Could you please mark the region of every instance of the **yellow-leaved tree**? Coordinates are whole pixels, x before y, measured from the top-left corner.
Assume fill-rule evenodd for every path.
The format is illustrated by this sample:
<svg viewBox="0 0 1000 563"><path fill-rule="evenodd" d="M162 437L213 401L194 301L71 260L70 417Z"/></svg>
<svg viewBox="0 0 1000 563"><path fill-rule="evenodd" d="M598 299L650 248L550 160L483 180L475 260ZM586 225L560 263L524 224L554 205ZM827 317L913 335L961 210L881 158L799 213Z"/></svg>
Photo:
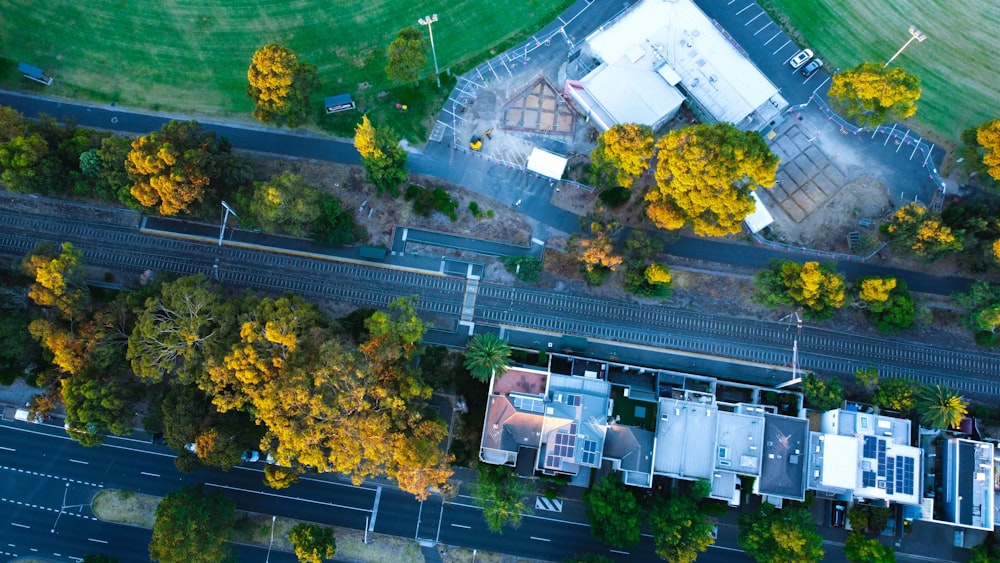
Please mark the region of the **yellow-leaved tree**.
<svg viewBox="0 0 1000 563"><path fill-rule="evenodd" d="M255 103L254 117L263 122L294 126L304 123L308 115L311 91L316 84L317 69L313 65L299 61L297 55L284 46L276 44L267 44L254 53L251 64L247 72L248 82L247 94Z"/></svg>
<svg viewBox="0 0 1000 563"><path fill-rule="evenodd" d="M645 273L646 282L651 285L664 284L669 284L672 279L668 267L658 263L653 263L646 268Z"/></svg>
<svg viewBox="0 0 1000 563"><path fill-rule="evenodd" d="M961 251L964 245L964 231L954 231L941 222L939 213L929 211L919 203L913 202L902 207L894 213L890 221L882 227L897 248L931 260L935 259L946 253Z"/></svg>
<svg viewBox="0 0 1000 563"><path fill-rule="evenodd" d="M779 160L770 150L759 133L740 130L728 123L717 123L712 125L701 124L672 131L657 142L658 160L655 176L657 185L646 194L647 215L658 227L673 231L689 223L696 234L703 236L722 236L740 232L742 220L754 211L754 201L750 194L756 187L773 187Z"/></svg>
<svg viewBox="0 0 1000 563"><path fill-rule="evenodd" d="M72 320L79 314L89 299L89 291L84 281L84 267L82 261L82 253L67 241L58 248L48 243L40 244L21 263L23 272L34 279L28 294L37 305L45 307L55 307L64 319Z"/></svg>
<svg viewBox="0 0 1000 563"><path fill-rule="evenodd" d="M213 132L204 132L196 121L171 121L159 131L140 137L133 142L124 167L135 182L130 192L143 206L150 207L158 206L158 211L167 216L189 211L192 205L203 200L205 191L218 169L216 157L221 150Z"/></svg>
<svg viewBox="0 0 1000 563"><path fill-rule="evenodd" d="M598 136L596 149L591 152L591 182L601 188L618 186L626 188L632 187L638 177L647 171L654 152L654 141L653 130L645 125L627 123L615 125Z"/></svg>
<svg viewBox="0 0 1000 563"><path fill-rule="evenodd" d="M789 306L800 307L806 316L813 319L822 320L831 317L834 311L843 306L845 298L845 285L843 276L839 274L830 266L814 262L802 264L788 260L774 260L769 269L758 273L755 281L756 291L754 299L768 306Z"/></svg>
<svg viewBox="0 0 1000 563"><path fill-rule="evenodd" d="M976 129L976 138L982 152L982 162L985 167L988 174L995 180L1000 180L1000 120L993 120L982 125Z"/></svg>
<svg viewBox="0 0 1000 563"><path fill-rule="evenodd" d="M884 278L869 278L861 281L859 291L859 299L866 302L885 302L889 299L890 293L897 285L897 279L890 277Z"/></svg>
<svg viewBox="0 0 1000 563"><path fill-rule="evenodd" d="M861 63L857 67L835 74L828 94L832 104L844 115L864 125L878 125L882 123L904 119L914 115L917 110L916 103L921 97L921 88L919 78L898 67L887 69L876 63Z"/></svg>

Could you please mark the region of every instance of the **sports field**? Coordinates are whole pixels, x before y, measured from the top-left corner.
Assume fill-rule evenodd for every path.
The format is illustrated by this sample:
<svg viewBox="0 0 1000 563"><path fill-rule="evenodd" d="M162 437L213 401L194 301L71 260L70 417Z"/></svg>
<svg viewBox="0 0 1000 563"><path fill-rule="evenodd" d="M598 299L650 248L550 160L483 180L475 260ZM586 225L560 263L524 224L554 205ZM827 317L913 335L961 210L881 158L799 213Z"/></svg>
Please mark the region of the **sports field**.
<svg viewBox="0 0 1000 563"><path fill-rule="evenodd" d="M412 3L399 0L170 0L45 0L4 0L0 20L0 84L43 91L47 94L118 103L124 106L203 116L239 115L249 119L252 105L246 94L246 72L255 49L269 42L284 43L304 60L317 65L322 86L313 95L318 110L322 97L345 92L362 95L392 89L384 73L387 46L404 26L427 29L416 22L422 16L436 12L440 20L432 26L440 69L477 63L491 56L490 50L530 34L554 19L572 0L519 0L515 3L474 0L426 0ZM19 60L42 68L57 81L50 87L35 86L15 72ZM383 95L383 103L407 102ZM434 70L428 47L428 75Z"/></svg>
<svg viewBox="0 0 1000 563"><path fill-rule="evenodd" d="M761 4L768 4L787 16L787 22L798 31L802 44L812 47L826 62L828 67L845 69L866 61L886 61L910 38L908 27L913 25L928 37L924 42L913 41L892 64L920 76L924 92L915 119L920 128L928 129L943 141L957 143L962 130L1000 117L1000 58L997 54L1000 5L994 0L977 0L958 2L946 0L764 0Z"/></svg>

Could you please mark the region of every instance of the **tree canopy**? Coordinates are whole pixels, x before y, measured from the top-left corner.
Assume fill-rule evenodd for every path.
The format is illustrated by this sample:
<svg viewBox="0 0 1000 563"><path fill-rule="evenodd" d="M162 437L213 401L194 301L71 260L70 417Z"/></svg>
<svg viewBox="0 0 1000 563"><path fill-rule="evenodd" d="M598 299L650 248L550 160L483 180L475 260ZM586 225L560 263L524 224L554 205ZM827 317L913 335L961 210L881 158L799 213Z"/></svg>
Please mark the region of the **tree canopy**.
<svg viewBox="0 0 1000 563"><path fill-rule="evenodd" d="M942 223L939 213L929 211L919 203L914 202L901 207L894 213L889 222L880 227L891 239L895 247L932 261L945 253L961 251L963 247L964 233L960 231L954 231L948 226Z"/></svg>
<svg viewBox="0 0 1000 563"><path fill-rule="evenodd" d="M234 555L227 543L235 525L236 515L234 502L220 492L206 493L200 486L184 488L166 495L158 505L149 550L151 559L163 563L215 563L234 560Z"/></svg>
<svg viewBox="0 0 1000 563"><path fill-rule="evenodd" d="M367 116L362 116L362 122L356 127L355 146L361 156L362 164L366 171L367 180L376 187L376 192L380 195L387 190L393 197L398 196L398 187L408 178L408 172L406 168L407 154L399 145L399 139L393 131L387 126L380 126L376 128L369 120Z"/></svg>
<svg viewBox="0 0 1000 563"><path fill-rule="evenodd" d="M525 502L525 496L528 491L526 486L518 476L508 467L479 463L477 470L478 479L473 486L473 495L475 503L483 510L483 516L489 530L494 533L501 533L504 527L510 526L516 528L520 525L523 514L531 514L530 506Z"/></svg>
<svg viewBox="0 0 1000 563"><path fill-rule="evenodd" d="M905 282L891 277L866 277L854 281L858 292L858 306L862 308L870 321L882 332L895 332L910 328L914 323L916 312L915 302L909 291Z"/></svg>
<svg viewBox="0 0 1000 563"><path fill-rule="evenodd" d="M625 549L635 545L640 541L640 520L641 512L634 494L621 481L617 473L613 473L606 476L584 493L583 499L586 506L586 511L590 524L591 534L617 549Z"/></svg>
<svg viewBox="0 0 1000 563"><path fill-rule="evenodd" d="M806 403L815 408L821 411L825 411L838 408L843 400L843 389L838 377L822 378L812 373L808 373L804 378L802 384Z"/></svg>
<svg viewBox="0 0 1000 563"><path fill-rule="evenodd" d="M898 67L884 68L876 63L862 63L854 68L834 74L828 95L835 108L848 117L856 120L863 125L877 125L890 121L896 121L910 117L917 112L916 102L921 98L920 78Z"/></svg>
<svg viewBox="0 0 1000 563"><path fill-rule="evenodd" d="M656 547L656 553L662 559L671 563L692 563L716 541L712 538L713 524L700 509L696 501L688 496L677 495L667 499L658 501L650 517L650 525Z"/></svg>
<svg viewBox="0 0 1000 563"><path fill-rule="evenodd" d="M816 531L816 524L813 516L807 508L793 505L778 509L765 501L756 512L744 513L739 516L739 532L738 541L749 556L761 563L783 563L794 561L801 563L818 562L822 560L824 553L822 546L824 540Z"/></svg>
<svg viewBox="0 0 1000 563"><path fill-rule="evenodd" d="M191 211L193 205L204 200L206 190L218 172L217 155L227 151L217 140L214 133L203 131L196 121L170 121L158 131L133 140L126 162L126 169L135 181L130 192L144 207L158 207L158 211L165 215L174 215Z"/></svg>
<svg viewBox="0 0 1000 563"><path fill-rule="evenodd" d="M254 53L251 64L247 72L248 82L247 95L254 101L255 107L253 116L262 122L293 126L306 122L310 108L310 95L317 82L317 68L309 63L299 61L297 55L284 46L272 43L263 46Z"/></svg>
<svg viewBox="0 0 1000 563"><path fill-rule="evenodd" d="M250 211L264 229L270 231L284 232L293 235L302 236L308 233L312 222L319 218L321 211L318 204L320 191L306 184L302 177L290 171L286 171L273 177L268 181L255 185L250 207Z"/></svg>
<svg viewBox="0 0 1000 563"><path fill-rule="evenodd" d="M819 320L830 318L844 303L845 295L844 277L833 270L832 266L813 262L802 264L793 261L776 259L772 261L770 268L759 272L755 279L755 299L768 306L800 306L807 317Z"/></svg>
<svg viewBox="0 0 1000 563"><path fill-rule="evenodd" d="M756 132L744 132L727 123L717 123L712 125L702 124L672 131L657 142L658 160L655 176L657 185L646 194L647 214L656 226L668 230L676 230L690 223L696 234L703 236L722 236L740 232L743 219L754 211L754 202L750 194L756 187L773 187L779 159L771 152L763 138Z"/></svg>
<svg viewBox="0 0 1000 563"><path fill-rule="evenodd" d="M293 543L297 560L302 563L320 563L324 560L334 557L336 550L336 542L333 528L301 523L294 526L289 533L289 538Z"/></svg>
<svg viewBox="0 0 1000 563"><path fill-rule="evenodd" d="M848 560L858 563L895 563L896 559L893 547L883 545L877 538L868 538L862 533L858 531L853 531L848 534L844 548L844 553Z"/></svg>
<svg viewBox="0 0 1000 563"><path fill-rule="evenodd" d="M968 401L956 392L940 386L925 386L919 395L918 406L921 413L921 423L930 428L946 430L959 428L961 422L968 413Z"/></svg>
<svg viewBox="0 0 1000 563"><path fill-rule="evenodd" d="M871 400L876 406L906 414L910 413L916 406L917 402L918 388L914 382L900 378L884 378L880 380Z"/></svg>
<svg viewBox="0 0 1000 563"><path fill-rule="evenodd" d="M388 50L388 62L385 71L389 80L401 82L416 82L420 77L420 72L427 63L426 48L423 35L419 30L412 27L406 27L400 31L396 38L390 44Z"/></svg>
<svg viewBox="0 0 1000 563"><path fill-rule="evenodd" d="M55 307L63 318L70 320L77 316L89 298L89 291L85 283L83 258L82 253L70 243L66 242L59 247L46 243L37 246L22 262L22 271L34 279L28 295L37 305L45 307Z"/></svg>
<svg viewBox="0 0 1000 563"><path fill-rule="evenodd" d="M510 364L510 358L511 350L505 341L492 333L483 333L473 337L468 343L464 364L474 378L483 382L488 382L491 377L496 374L502 375Z"/></svg>
<svg viewBox="0 0 1000 563"><path fill-rule="evenodd" d="M591 182L599 188L614 187L631 188L638 178L647 171L654 152L654 138L652 129L647 126L627 123L615 125L598 136L596 149L591 152Z"/></svg>

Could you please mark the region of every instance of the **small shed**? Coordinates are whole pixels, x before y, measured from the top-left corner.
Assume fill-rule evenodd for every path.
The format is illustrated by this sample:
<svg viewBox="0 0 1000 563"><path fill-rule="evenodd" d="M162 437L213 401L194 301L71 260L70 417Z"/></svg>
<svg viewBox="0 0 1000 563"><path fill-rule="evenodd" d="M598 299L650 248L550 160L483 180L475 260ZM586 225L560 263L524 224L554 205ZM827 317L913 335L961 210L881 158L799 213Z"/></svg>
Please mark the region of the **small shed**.
<svg viewBox="0 0 1000 563"><path fill-rule="evenodd" d="M18 65L18 69L24 77L49 86L53 80L51 77L45 75L42 69L24 62L20 62Z"/></svg>
<svg viewBox="0 0 1000 563"><path fill-rule="evenodd" d="M351 110L356 108L356 104L352 99L349 93L326 97L324 104L326 109L326 113L328 114Z"/></svg>
<svg viewBox="0 0 1000 563"><path fill-rule="evenodd" d="M561 180L568 162L568 158L537 148L533 148L527 163L527 169L540 175L557 180Z"/></svg>
<svg viewBox="0 0 1000 563"><path fill-rule="evenodd" d="M744 220L751 233L756 233L773 223L774 219L764 205L755 191L751 191L751 196L754 200L755 206L754 212L747 216Z"/></svg>

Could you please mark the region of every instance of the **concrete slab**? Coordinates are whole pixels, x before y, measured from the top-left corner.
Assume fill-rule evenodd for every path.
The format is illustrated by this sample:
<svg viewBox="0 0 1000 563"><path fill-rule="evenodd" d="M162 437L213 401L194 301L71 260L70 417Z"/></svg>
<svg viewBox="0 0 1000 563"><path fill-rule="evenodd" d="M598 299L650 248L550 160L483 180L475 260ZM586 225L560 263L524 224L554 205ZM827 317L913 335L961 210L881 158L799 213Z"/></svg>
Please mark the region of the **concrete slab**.
<svg viewBox="0 0 1000 563"><path fill-rule="evenodd" d="M788 195L781 183L780 181L776 182L775 186L768 191L776 201L781 202L787 199Z"/></svg>
<svg viewBox="0 0 1000 563"><path fill-rule="evenodd" d="M793 201L807 214L814 212L819 202L815 202L809 197L805 191L800 189L800 190L791 195L790 200Z"/></svg>
<svg viewBox="0 0 1000 563"><path fill-rule="evenodd" d="M796 159L795 162L801 169L806 177L810 179L818 173L821 170L813 160L804 155L803 155Z"/></svg>
<svg viewBox="0 0 1000 563"><path fill-rule="evenodd" d="M810 200L817 204L817 207L823 205L829 198L816 183L812 181L800 186L800 192L804 192L808 196Z"/></svg>
<svg viewBox="0 0 1000 563"><path fill-rule="evenodd" d="M826 158L826 156L815 144L811 144L802 152L806 155L813 160L817 161L821 158Z"/></svg>
<svg viewBox="0 0 1000 563"><path fill-rule="evenodd" d="M832 165L827 167L823 170L823 174L835 185L839 187L847 183L847 179L840 169Z"/></svg>
<svg viewBox="0 0 1000 563"><path fill-rule="evenodd" d="M825 174L818 174L813 177L813 182L827 197L831 197L839 191L840 186L835 185Z"/></svg>
<svg viewBox="0 0 1000 563"><path fill-rule="evenodd" d="M796 158L796 161L789 162L785 167L785 171L788 176L794 185L799 185L809 180L809 176L804 173L798 164Z"/></svg>
<svg viewBox="0 0 1000 563"><path fill-rule="evenodd" d="M794 222L799 223L803 221L806 217L806 212L801 209L791 198L781 204L781 207L785 212Z"/></svg>

